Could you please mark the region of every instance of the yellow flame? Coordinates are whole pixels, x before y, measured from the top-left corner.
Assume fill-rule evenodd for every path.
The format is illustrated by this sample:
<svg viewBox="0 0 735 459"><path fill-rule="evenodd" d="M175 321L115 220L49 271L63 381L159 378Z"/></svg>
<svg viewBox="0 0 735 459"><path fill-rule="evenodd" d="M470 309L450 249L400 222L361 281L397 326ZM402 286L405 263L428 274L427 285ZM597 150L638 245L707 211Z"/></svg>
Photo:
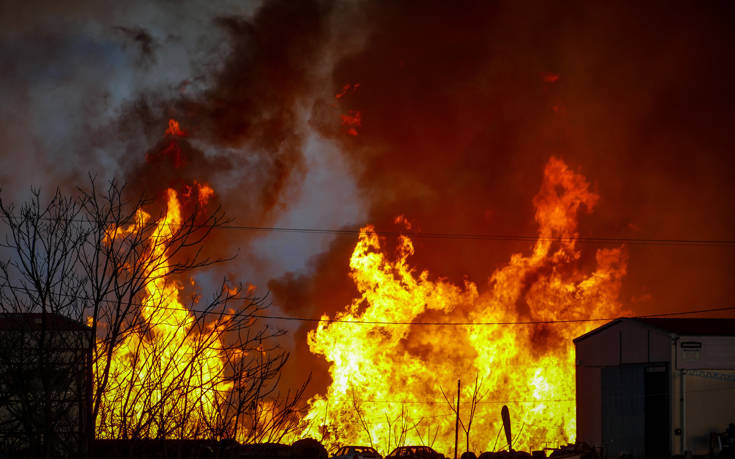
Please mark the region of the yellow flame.
<svg viewBox="0 0 735 459"><path fill-rule="evenodd" d="M448 455L454 449L454 416L441 390L456 398L456 379L463 379L461 417L467 423L475 376L485 390L472 424L470 449L477 452L503 448L504 436L495 444L501 425L500 410L505 403L510 409L516 449L534 449L575 441L575 395L573 338L600 324L585 322L539 325L420 326L421 321L503 322L575 319L616 315L622 311L617 297L627 264L622 248L596 250L596 268L586 274L579 265L581 253L576 247L578 210L583 207L590 211L598 199L583 176L570 170L562 161L552 158L547 164L541 189L534 199L539 236L529 256L516 252L507 265L494 271L483 288L467 280L461 287L410 266L408 259L415 251L410 239L402 236L395 257L387 256L372 225L362 229L350 261L350 273L361 295L335 317L341 320L410 323L405 325L322 323L307 336L311 352L322 355L329 362L332 381L325 394L312 397L299 434L322 438L330 449L341 444L371 444L385 454L397 444L427 444ZM460 450L465 449L465 438L460 430Z"/></svg>
<svg viewBox="0 0 735 459"><path fill-rule="evenodd" d="M145 329L129 335L114 348L107 389L103 394L101 415L98 421L97 431L100 438L119 438L135 434L143 437L194 438L206 428L206 423L217 418L217 400L232 388L224 377L224 363L220 354L221 344L216 333L200 333L191 330L196 320L179 300L179 286L169 280L170 265L166 256L167 244L180 226L182 221L180 205L175 191L169 188L167 214L157 224L149 240L149 259L154 261L147 273L146 294L142 302L141 315L145 322ZM126 229L113 229L109 237L115 237L127 231L133 231L150 219L149 215L139 210L136 224ZM95 369L100 377L104 367L100 366ZM135 425L143 428L134 433ZM98 341L98 347L104 346L103 341Z"/></svg>

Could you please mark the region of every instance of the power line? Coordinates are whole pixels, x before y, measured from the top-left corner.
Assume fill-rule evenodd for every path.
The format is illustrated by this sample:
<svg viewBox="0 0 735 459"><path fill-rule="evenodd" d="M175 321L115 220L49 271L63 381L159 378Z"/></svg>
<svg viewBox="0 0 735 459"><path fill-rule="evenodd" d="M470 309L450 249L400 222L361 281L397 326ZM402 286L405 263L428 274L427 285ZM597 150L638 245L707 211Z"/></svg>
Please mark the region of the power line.
<svg viewBox="0 0 735 459"><path fill-rule="evenodd" d="M656 313L626 317L621 316L579 319L533 320L525 321L468 322L437 321L433 322L395 321L375 321L353 320L270 315L195 309L181 305L186 312L237 317L243 315L247 317L262 319L309 322L342 323L360 325L370 325L393 326L403 325L434 326L501 326L561 324L610 321L625 318L631 319L665 317L727 311L735 310L735 306L690 310L674 312ZM178 308L160 305L151 306L138 302L124 302L128 305L142 307L146 306L164 310L181 310ZM61 293L56 293L56 295L88 301L93 301L93 298ZM22 290L29 290L39 293L35 288L19 286L8 285L11 289ZM230 298L231 301L248 301L252 298L242 297ZM118 301L103 298L99 301L114 304Z"/></svg>
<svg viewBox="0 0 735 459"><path fill-rule="evenodd" d="M331 403L350 403L354 402L363 403L404 405L443 405L447 404L447 400L391 400L357 399L328 398L323 396L325 401ZM460 405L469 405L474 403L480 405L515 404L564 403L572 403L577 401L573 398L560 398L558 399L541 399L523 400L501 399L482 399L474 401L468 400L460 401ZM609 396L625 399L659 397L668 395L668 392L646 393L610 392ZM735 390L735 385L731 384L719 385L721 386L696 389L687 389L685 393L690 394L697 393L718 392Z"/></svg>
<svg viewBox="0 0 735 459"><path fill-rule="evenodd" d="M620 244L641 245L679 246L735 246L735 239L705 239L608 237L586 236L564 237L544 237L539 235L521 234L502 234L461 232L457 233L377 230L369 231L380 236L391 237L405 236L415 239L483 240L492 241L511 241L532 242L541 241L578 242L582 243L616 245ZM363 231L359 228L320 228L269 226L215 224L211 225L201 224L184 224L185 228L210 228L214 230L230 230L260 232L275 232L318 235L357 236ZM81 223L100 223L94 220L74 218L65 221ZM50 217L41 217L42 220L56 220ZM121 222L112 222L108 225L116 225ZM150 223L152 227L158 223Z"/></svg>
<svg viewBox="0 0 735 459"><path fill-rule="evenodd" d="M445 321L429 322L382 321L366 321L354 320L311 318L287 316L259 315L254 315L254 317L266 319L293 321L339 323L343 323L365 325L409 325L432 326L496 326L537 325L593 322L610 321L622 318L649 318L696 314L703 313L735 310L735 307L723 307L675 312L662 313L625 317L618 316L614 317L609 317L578 319L541 320L519 321L475 322L449 322Z"/></svg>
<svg viewBox="0 0 735 459"><path fill-rule="evenodd" d="M346 399L329 399L329 403L347 403L355 401L361 403L372 403L406 405L442 405L447 404L447 400L412 400L402 401L392 400ZM575 399L540 399L536 400L479 400L474 402L470 401L461 401L459 405L467 405L472 403L479 404L498 404L515 403L522 404L545 403L564 403L575 402Z"/></svg>
<svg viewBox="0 0 735 459"><path fill-rule="evenodd" d="M389 236L393 237L404 236L413 238L438 239L481 240L506 241L572 241L586 243L649 245L668 245L735 246L735 240L723 239L682 239L648 238L604 237L544 237L536 235L509 234L469 233L445 233L429 232L372 230L371 232L381 236ZM222 225L220 229L266 232L277 232L311 234L328 234L354 236L360 234L361 229L339 229L325 228L248 226L244 225Z"/></svg>

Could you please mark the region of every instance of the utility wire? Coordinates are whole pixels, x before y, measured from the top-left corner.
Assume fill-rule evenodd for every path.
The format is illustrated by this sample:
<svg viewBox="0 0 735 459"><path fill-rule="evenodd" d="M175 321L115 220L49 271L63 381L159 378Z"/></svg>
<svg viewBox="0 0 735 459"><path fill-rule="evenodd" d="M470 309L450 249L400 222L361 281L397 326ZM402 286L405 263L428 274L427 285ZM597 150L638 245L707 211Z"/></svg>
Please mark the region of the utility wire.
<svg viewBox="0 0 735 459"><path fill-rule="evenodd" d="M735 239L699 239L677 238L646 238L579 236L571 237L544 237L537 235L522 234L458 233L374 230L373 230L369 231L381 236L392 237L405 236L416 239L482 240L495 241L558 241L562 242L571 241L583 243L618 245L619 244L642 245L682 246L735 246ZM209 228L213 230L231 230L257 232L273 232L320 235L328 234L342 236L355 236L360 234L362 230L358 228L319 228L268 226L221 224L182 224L187 228ZM88 219L73 218L65 220L70 222L99 224L99 222ZM107 222L111 225L125 226L124 222ZM50 217L41 217L42 220L56 220ZM157 226L156 222L150 222L148 226Z"/></svg>
<svg viewBox="0 0 735 459"><path fill-rule="evenodd" d="M507 234L467 233L446 233L403 231L390 231L372 230L371 232L381 236L390 236L394 237L403 236L414 238L438 239L483 240L506 241L571 241L589 243L647 245L691 245L714 246L730 245L735 246L735 240L721 239L676 239L654 238L598 237L544 237L536 235ZM354 236L360 234L361 230L357 229L308 228L300 227L274 227L231 225L222 225L220 229L266 232L277 232L311 234L328 234Z"/></svg>
<svg viewBox="0 0 735 459"><path fill-rule="evenodd" d="M356 402L360 403L402 405L447 405L447 400L384 400L362 399L339 399L335 398L329 399L324 396L324 400L328 400L329 403L347 403ZM521 400L498 399L490 400L478 400L474 401L470 400L461 401L460 405L469 405L473 404L484 405L511 404L567 403L576 402L576 399L570 398L565 399L543 399ZM636 393L612 392L607 395L612 397L626 400L667 396L669 392L645 393ZM689 389L685 390L685 394L716 392L735 390L735 385L729 384L719 386L697 389Z"/></svg>
<svg viewBox="0 0 735 459"><path fill-rule="evenodd" d="M412 400L402 401L398 400L344 399L329 399L329 403L347 403L355 401L362 403L409 405L443 405L447 404L447 400ZM543 399L521 400L481 400L474 401L470 400L460 401L460 405L471 405L472 403L485 405L506 404L525 404L548 403L567 403L576 402L576 399ZM658 397L669 395L669 392L644 393L610 392L608 395L612 397L623 399ZM718 392L735 390L735 384L725 384L714 387L710 387L698 389L688 389L684 391L688 394L697 393Z"/></svg>
<svg viewBox="0 0 735 459"><path fill-rule="evenodd" d="M610 321L625 318L633 319L665 317L735 310L735 306L690 310L674 312L657 313L625 317L620 316L595 318L517 321L471 322L460 322L438 321L433 322L393 321L374 321L316 318L293 316L286 316L270 315L194 309L182 305L183 309L189 312L222 316L244 316L262 319L309 322L342 323L362 325L377 325L386 326L391 325L395 326L402 325L437 326L491 326L540 325ZM126 305L137 306L146 306L164 310L179 310L181 309L160 305L148 305L137 302L125 302ZM55 294L62 296L92 302L92 298L60 293ZM11 289L22 290L29 290L39 293L35 288L19 286L8 285ZM247 301L252 299L245 297L230 298L231 302L242 300ZM99 301L115 304L119 301L104 298Z"/></svg>
<svg viewBox="0 0 735 459"><path fill-rule="evenodd" d="M442 321L432 322L413 322L391 321L367 321L353 320L312 318L285 316L261 315L253 315L256 317L265 319L297 321L358 324L363 325L414 325L437 326L487 326L510 325L536 325L589 322L611 321L622 318L648 318L672 316L724 311L735 310L735 307L724 307L720 308L714 308L663 313L652 314L626 317L610 317L579 319L568 319L548 320L514 321L480 322L446 322Z"/></svg>

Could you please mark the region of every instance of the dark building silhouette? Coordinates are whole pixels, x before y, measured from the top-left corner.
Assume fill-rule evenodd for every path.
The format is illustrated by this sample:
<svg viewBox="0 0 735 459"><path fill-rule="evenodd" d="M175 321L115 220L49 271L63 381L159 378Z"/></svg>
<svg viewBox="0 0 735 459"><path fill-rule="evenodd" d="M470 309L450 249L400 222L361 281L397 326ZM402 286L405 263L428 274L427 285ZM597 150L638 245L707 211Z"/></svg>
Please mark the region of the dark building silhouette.
<svg viewBox="0 0 735 459"><path fill-rule="evenodd" d="M1 314L0 319L0 449L5 457L85 457L93 434L93 426L91 420L91 393L92 389L91 364L92 330L80 323L59 315L51 314Z"/></svg>
<svg viewBox="0 0 735 459"><path fill-rule="evenodd" d="M576 361L577 439L604 448L608 458L630 453L635 458L658 458L684 454L704 455L719 452L712 441L712 432L723 432L735 419L735 319L690 319L643 318L615 320L575 339Z"/></svg>

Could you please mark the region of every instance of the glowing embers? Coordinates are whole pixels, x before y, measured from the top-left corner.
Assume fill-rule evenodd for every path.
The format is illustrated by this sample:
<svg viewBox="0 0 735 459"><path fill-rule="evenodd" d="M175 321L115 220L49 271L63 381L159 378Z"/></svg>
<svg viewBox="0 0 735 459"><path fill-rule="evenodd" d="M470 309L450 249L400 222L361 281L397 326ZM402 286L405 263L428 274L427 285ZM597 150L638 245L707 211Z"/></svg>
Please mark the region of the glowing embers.
<svg viewBox="0 0 735 459"><path fill-rule="evenodd" d="M181 128L179 122L171 118L168 123L168 127L165 132L166 135L177 137L181 137L186 136L184 132Z"/></svg>
<svg viewBox="0 0 735 459"><path fill-rule="evenodd" d="M466 422L476 376L487 394L478 404L470 434L470 448L479 451L491 450L501 425L499 408L508 404L513 415L516 449L531 449L575 440L575 399L573 338L594 327L594 323L579 322L533 325L422 326L427 316L446 322L484 323L576 319L616 315L621 311L617 296L627 264L621 248L601 249L596 252L597 267L588 273L579 267L580 251L576 248L578 210L592 210L598 199L584 177L570 170L563 162L552 157L546 165L542 187L533 200L539 229L537 240L530 254L513 254L507 265L493 272L484 288L470 282L458 286L412 267L408 261L414 250L411 239L401 236L395 254L386 254L372 225L362 229L350 261L350 273L360 294L336 319L395 323L391 325L324 322L308 335L310 350L329 361L332 380L326 394L311 399L308 414L303 418L301 434L323 438L327 444L371 444L385 454L398 443L431 445L437 450L448 454L454 444L454 417L440 390L451 392L459 377L466 381L462 393L461 413Z"/></svg>
<svg viewBox="0 0 735 459"><path fill-rule="evenodd" d="M181 128L179 122L171 118L168 123L168 127L165 132L168 144L161 151L161 155L165 156L169 156L173 158L174 166L176 168L182 167L183 161L181 147L179 144L179 140L187 135Z"/></svg>
<svg viewBox="0 0 735 459"><path fill-rule="evenodd" d="M360 128L362 124L361 113L359 110L354 110L350 109L345 113L340 114L341 125L342 125L348 135L353 136L358 136L358 128ZM335 95L335 99L339 102L340 101L344 102L345 97L356 93L360 86L360 83L356 83L352 84L346 84L339 93Z"/></svg>
<svg viewBox="0 0 735 459"><path fill-rule="evenodd" d="M357 136L358 134L357 128L361 127L361 115L359 111L354 110L350 110L347 114L341 114L340 116L342 124L347 130L347 133L352 136Z"/></svg>

